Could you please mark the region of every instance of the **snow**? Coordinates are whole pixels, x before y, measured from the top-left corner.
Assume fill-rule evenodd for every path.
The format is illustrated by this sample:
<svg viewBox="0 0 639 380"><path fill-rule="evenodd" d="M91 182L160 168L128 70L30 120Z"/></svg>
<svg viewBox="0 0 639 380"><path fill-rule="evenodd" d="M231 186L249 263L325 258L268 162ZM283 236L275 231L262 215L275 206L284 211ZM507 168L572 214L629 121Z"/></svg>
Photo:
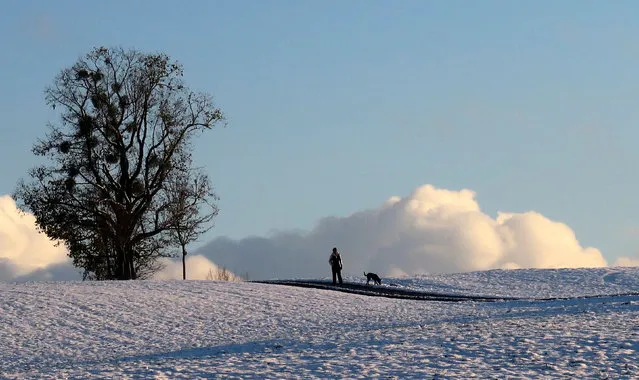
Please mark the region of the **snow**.
<svg viewBox="0 0 639 380"><path fill-rule="evenodd" d="M621 267L617 268L537 270L504 270L385 279L383 284L440 293L524 298L520 300L489 302L451 302L404 300L282 285L242 282L184 281L59 282L0 283L0 379L154 378L158 379L233 378L403 378L630 378L639 376L639 268ZM348 278L344 281L365 282L363 277Z"/></svg>

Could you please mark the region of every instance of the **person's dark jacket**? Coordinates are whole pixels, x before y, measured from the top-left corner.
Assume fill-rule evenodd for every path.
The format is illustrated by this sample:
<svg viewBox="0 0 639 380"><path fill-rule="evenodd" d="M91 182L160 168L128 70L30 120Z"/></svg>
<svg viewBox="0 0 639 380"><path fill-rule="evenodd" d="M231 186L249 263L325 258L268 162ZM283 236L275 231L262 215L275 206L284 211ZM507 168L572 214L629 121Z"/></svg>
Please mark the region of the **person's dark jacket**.
<svg viewBox="0 0 639 380"><path fill-rule="evenodd" d="M334 270L341 270L342 268L342 262L341 257L339 253L332 253L329 259L329 263Z"/></svg>

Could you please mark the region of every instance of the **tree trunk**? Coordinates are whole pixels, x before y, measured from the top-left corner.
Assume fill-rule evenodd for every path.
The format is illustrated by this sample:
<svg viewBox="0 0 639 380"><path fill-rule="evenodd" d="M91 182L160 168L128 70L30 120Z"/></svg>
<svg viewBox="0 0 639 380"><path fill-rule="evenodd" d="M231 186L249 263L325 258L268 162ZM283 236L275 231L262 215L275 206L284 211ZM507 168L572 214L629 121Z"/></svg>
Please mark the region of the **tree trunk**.
<svg viewBox="0 0 639 380"><path fill-rule="evenodd" d="M117 247L117 263L116 267L117 269L116 278L119 280L134 280L137 278L134 263L134 257L133 250L129 248L121 247Z"/></svg>
<svg viewBox="0 0 639 380"><path fill-rule="evenodd" d="M130 259L129 260L129 279L132 280L136 280L137 278L134 262L133 254L132 251L129 255Z"/></svg>
<svg viewBox="0 0 639 380"><path fill-rule="evenodd" d="M183 280L186 280L186 267L185 260L187 253L186 249L183 246L182 251L182 255L183 273Z"/></svg>
<svg viewBox="0 0 639 380"><path fill-rule="evenodd" d="M125 274L126 260L124 251L119 247L117 247L116 250L117 253L115 269L116 269L115 278L119 280L124 280L125 278Z"/></svg>

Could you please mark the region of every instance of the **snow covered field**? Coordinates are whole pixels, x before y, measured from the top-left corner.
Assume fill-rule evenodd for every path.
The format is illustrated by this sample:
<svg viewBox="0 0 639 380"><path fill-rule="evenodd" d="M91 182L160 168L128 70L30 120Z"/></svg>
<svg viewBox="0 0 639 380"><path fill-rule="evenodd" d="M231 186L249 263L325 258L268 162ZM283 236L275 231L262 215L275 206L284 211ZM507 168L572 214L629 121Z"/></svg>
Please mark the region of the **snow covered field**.
<svg viewBox="0 0 639 380"><path fill-rule="evenodd" d="M271 284L189 281L80 282L0 284L0 379L20 379L155 378L159 379L228 378L257 379L274 378L472 378L639 378L639 268L603 268L595 269L495 271L422 276L405 279L384 279L403 287L443 293L528 297L566 297L570 299L545 301L531 300L488 302L441 302L402 300ZM362 282L364 277L344 280Z"/></svg>

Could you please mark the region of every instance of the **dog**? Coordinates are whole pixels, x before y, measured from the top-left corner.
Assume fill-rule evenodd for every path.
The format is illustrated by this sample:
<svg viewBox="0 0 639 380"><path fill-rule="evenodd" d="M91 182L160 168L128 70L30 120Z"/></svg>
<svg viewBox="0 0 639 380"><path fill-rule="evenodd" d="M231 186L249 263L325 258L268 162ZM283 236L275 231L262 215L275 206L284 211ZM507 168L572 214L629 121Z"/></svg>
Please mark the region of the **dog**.
<svg viewBox="0 0 639 380"><path fill-rule="evenodd" d="M364 272L365 277L366 275L367 281L367 286L372 279L374 282L374 284L381 285L382 281L380 277L377 274L373 273L368 273Z"/></svg>

